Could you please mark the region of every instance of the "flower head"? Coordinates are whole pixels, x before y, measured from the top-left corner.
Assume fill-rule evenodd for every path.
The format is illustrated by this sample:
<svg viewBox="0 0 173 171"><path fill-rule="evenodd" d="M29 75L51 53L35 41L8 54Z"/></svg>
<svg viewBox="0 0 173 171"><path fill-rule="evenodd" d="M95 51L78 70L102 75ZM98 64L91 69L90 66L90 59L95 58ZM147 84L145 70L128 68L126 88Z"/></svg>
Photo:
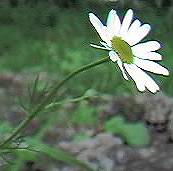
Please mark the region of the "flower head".
<svg viewBox="0 0 173 171"><path fill-rule="evenodd" d="M129 79L129 76L133 79L139 91L145 91L146 87L150 91L154 93L158 91L159 87L151 77L142 70L144 70L158 74L165 75L169 75L168 70L159 64L152 61L158 61L162 60L162 56L156 51L161 47L159 41L148 41L143 43L139 43L149 32L151 28L149 24L143 24L137 19L133 20L133 12L130 8L126 13L124 18L122 22L120 20L115 10L111 10L108 15L106 26L102 24L100 20L92 13L89 14L89 18L92 24L95 28L99 35L102 40L100 42L101 46L91 44L92 47L103 49L109 51L109 56L112 61L117 63L119 67L122 72L124 78L127 80Z"/></svg>

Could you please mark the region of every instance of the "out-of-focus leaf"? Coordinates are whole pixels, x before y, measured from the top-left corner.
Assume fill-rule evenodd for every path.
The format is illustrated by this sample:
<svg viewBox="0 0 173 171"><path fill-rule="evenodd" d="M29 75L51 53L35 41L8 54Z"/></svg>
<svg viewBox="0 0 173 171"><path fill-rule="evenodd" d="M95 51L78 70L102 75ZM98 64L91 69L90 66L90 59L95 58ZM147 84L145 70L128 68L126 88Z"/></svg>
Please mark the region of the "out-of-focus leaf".
<svg viewBox="0 0 173 171"><path fill-rule="evenodd" d="M126 123L123 127L123 133L122 131L123 137L124 137L126 142L128 143L126 144L138 146L148 145L150 141L150 136L148 130L143 123Z"/></svg>
<svg viewBox="0 0 173 171"><path fill-rule="evenodd" d="M98 121L98 117L96 113L95 115L95 109L90 106L89 107L86 103L82 102L79 106L78 108L72 116L72 121L73 123L81 125L81 124L84 125L93 125L97 123Z"/></svg>
<svg viewBox="0 0 173 171"><path fill-rule="evenodd" d="M105 130L110 133L116 134L123 138L127 143L128 144L134 146L139 146L148 145L150 141L150 136L148 130L143 123L131 123L125 122L123 117L118 116L111 119L105 123Z"/></svg>
<svg viewBox="0 0 173 171"><path fill-rule="evenodd" d="M35 161L37 158L38 153L36 151L32 151L25 149L17 149L16 148L15 153L20 159L24 160L28 160Z"/></svg>
<svg viewBox="0 0 173 171"><path fill-rule="evenodd" d="M57 147L55 148L41 142L41 141L33 139L30 139L27 141L31 147L37 151L39 151L43 153L56 160L64 162L70 164L75 165L80 167L84 170L89 171L93 171L89 166L81 161L76 159L76 158L66 152L65 152Z"/></svg>
<svg viewBox="0 0 173 171"><path fill-rule="evenodd" d="M125 122L123 117L119 116L115 116L117 117L114 117L106 122L105 125L105 130L110 133L116 134L120 134L122 132L122 128L123 128Z"/></svg>

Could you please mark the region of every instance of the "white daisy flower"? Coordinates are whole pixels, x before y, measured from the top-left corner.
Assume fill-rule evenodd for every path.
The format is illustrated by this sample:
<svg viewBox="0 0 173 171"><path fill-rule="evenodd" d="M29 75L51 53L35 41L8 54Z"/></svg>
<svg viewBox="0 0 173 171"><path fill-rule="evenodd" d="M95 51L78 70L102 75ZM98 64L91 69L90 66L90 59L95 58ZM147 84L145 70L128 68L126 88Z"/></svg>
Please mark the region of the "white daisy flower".
<svg viewBox="0 0 173 171"><path fill-rule="evenodd" d="M159 42L155 41L148 41L143 43L139 43L149 32L151 28L149 24L143 24L137 19L133 21L133 12L130 8L126 13L122 23L121 22L115 10L111 10L109 13L106 26L102 24L100 20L92 13L89 14L89 18L92 24L95 28L99 35L102 40L100 43L102 46L91 44L92 47L103 49L109 51L109 56L112 61L117 63L119 67L122 72L124 78L127 80L129 79L128 75L133 79L139 91L143 92L146 88L153 93L157 92L159 89L159 87L152 78L143 71L144 70L158 74L169 75L168 70L159 64L152 61L158 61L162 60L162 56L156 51L161 47Z"/></svg>

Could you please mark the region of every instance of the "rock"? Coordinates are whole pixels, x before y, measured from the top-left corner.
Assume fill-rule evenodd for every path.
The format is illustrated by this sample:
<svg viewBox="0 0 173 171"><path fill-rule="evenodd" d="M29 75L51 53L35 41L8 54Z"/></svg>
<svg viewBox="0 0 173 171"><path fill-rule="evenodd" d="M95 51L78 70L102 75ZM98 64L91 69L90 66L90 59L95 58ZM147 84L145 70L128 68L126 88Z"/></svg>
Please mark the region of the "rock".
<svg viewBox="0 0 173 171"><path fill-rule="evenodd" d="M140 95L136 96L136 102L143 105L145 108L144 119L149 122L152 123L160 124L165 123L168 119L168 118L172 111L173 113L173 99L164 95L165 94L159 93L155 95Z"/></svg>
<svg viewBox="0 0 173 171"><path fill-rule="evenodd" d="M103 145L107 145L110 144L110 146L113 145L121 145L122 144L122 140L120 138L116 137L113 136L113 135L106 133L100 133L102 134L98 134L97 137L96 136L98 142Z"/></svg>
<svg viewBox="0 0 173 171"><path fill-rule="evenodd" d="M65 150L69 151L74 154L76 154L78 159L84 161L84 162L89 164L93 169L101 169L111 171L113 171L114 165L115 163L106 155L113 146L118 146L122 144L122 140L119 138L113 136L113 135L106 133L101 133L91 139L86 140L79 142L63 142L59 143L59 146Z"/></svg>
<svg viewBox="0 0 173 171"><path fill-rule="evenodd" d="M141 157L145 159L146 157L146 159L152 156L156 153L156 150L152 147L148 147L150 148L145 148L139 149L139 153Z"/></svg>

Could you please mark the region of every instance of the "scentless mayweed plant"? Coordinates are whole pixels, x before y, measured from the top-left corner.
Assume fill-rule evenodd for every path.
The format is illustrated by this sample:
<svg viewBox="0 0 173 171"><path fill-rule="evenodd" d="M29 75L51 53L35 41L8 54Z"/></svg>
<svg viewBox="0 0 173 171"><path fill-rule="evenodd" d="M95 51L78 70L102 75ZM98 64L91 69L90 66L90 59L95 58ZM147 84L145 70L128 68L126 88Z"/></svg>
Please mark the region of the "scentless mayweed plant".
<svg viewBox="0 0 173 171"><path fill-rule="evenodd" d="M127 80L133 79L136 85L137 89L141 92L145 91L147 88L150 92L155 93L159 91L159 87L152 78L143 71L144 70L158 74L165 75L169 75L168 70L156 62L162 60L162 56L156 51L160 49L160 43L157 41L148 41L143 43L139 43L149 32L151 28L149 24L143 24L137 19L133 20L133 12L130 8L126 13L122 23L114 9L109 12L106 26L102 24L100 20L92 13L89 14L89 18L92 24L95 28L99 35L102 40L100 42L101 46L91 44L92 47L99 48L108 51L109 55L106 57L87 65L85 65L67 75L68 76L61 81L54 82L50 87L46 87L38 93L38 84L39 80L37 77L33 85L29 92L29 105L23 107L25 111L28 115L11 134L11 129L8 130L8 136L1 137L0 144L0 157L4 158L4 155L9 154L14 154L22 150L22 154L27 151L41 152L48 155L53 158L59 160L82 167L83 169L93 171L90 167L81 161L77 160L71 155L64 152L60 149L54 148L42 143L43 142L38 142L29 137L25 138L22 142L19 137L23 137L22 132L38 114L48 112L62 104L70 102L78 102L85 99L91 97L86 94L84 96L69 100L58 101L56 97L57 93L60 89L67 81L71 79L78 74L98 65L111 61L118 64L119 67L122 72L123 77ZM110 122L107 127L109 131ZM36 98L36 101L32 100Z"/></svg>

